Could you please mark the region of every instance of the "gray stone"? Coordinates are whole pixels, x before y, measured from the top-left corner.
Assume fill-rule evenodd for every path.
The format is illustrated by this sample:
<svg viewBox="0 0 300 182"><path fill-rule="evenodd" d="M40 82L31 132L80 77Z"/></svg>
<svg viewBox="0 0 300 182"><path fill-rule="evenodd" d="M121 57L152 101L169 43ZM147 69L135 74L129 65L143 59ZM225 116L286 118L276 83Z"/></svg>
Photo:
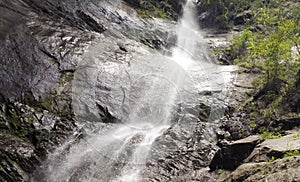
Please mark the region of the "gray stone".
<svg viewBox="0 0 300 182"><path fill-rule="evenodd" d="M293 182L300 181L300 156L294 156L276 160L272 162L251 163L247 163L243 164L240 166L228 176L224 176L220 177L218 181L231 182L237 182L241 181L248 182L257 181L261 182L268 181L274 181Z"/></svg>
<svg viewBox="0 0 300 182"><path fill-rule="evenodd" d="M295 134L291 134L275 139L269 139L263 142L256 147L251 154L245 161L246 162L261 162L270 160L272 157L276 158L280 158L284 156L284 154L288 153L289 151L300 150L300 137L295 137Z"/></svg>

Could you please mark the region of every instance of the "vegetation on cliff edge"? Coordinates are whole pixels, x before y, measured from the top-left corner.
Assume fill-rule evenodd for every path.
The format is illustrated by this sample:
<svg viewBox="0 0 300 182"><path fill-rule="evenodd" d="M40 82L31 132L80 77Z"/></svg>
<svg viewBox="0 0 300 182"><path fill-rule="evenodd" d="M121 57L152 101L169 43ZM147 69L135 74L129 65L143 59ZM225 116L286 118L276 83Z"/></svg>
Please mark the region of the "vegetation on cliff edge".
<svg viewBox="0 0 300 182"><path fill-rule="evenodd" d="M242 109L250 113L250 121L256 124L252 125L255 131L260 132L268 131L273 121L285 118L299 118L299 100L300 96L299 92L300 62L300 2L294 1L273 1L268 4L264 4L262 7L255 9L250 9L253 17L243 25L243 31L232 39L232 45L224 51L233 61L233 63L246 68L250 71L255 71L261 73L261 77L254 83L256 90L252 99L248 101ZM274 132L280 131L280 127L270 129Z"/></svg>

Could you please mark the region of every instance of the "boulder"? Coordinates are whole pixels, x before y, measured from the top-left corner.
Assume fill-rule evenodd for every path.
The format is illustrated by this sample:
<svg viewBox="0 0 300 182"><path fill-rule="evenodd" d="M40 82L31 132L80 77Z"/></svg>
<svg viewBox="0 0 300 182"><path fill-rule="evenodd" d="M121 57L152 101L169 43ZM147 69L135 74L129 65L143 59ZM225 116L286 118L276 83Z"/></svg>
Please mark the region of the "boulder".
<svg viewBox="0 0 300 182"><path fill-rule="evenodd" d="M224 146L220 149L217 152L213 158L209 166L211 170L221 169L232 170L236 169L251 153L255 147L260 141L261 140L259 136L255 135L254 136L250 136L246 138L239 140L235 141Z"/></svg>
<svg viewBox="0 0 300 182"><path fill-rule="evenodd" d="M291 151L293 151L300 150L300 137L297 137L297 134L291 134L275 139L269 139L263 142L256 147L251 154L245 161L246 162L262 162L267 161L273 158L281 158L286 154Z"/></svg>
<svg viewBox="0 0 300 182"><path fill-rule="evenodd" d="M300 181L300 156L295 156L293 157L289 157L273 161L273 162L250 163L247 163L240 166L228 176L219 178L219 181L233 182L237 182L244 181L242 182L263 181L282 181L289 182Z"/></svg>
<svg viewBox="0 0 300 182"><path fill-rule="evenodd" d="M274 139L268 139L261 143L257 145L248 158L245 159L242 164L229 174L224 173L220 176L219 181L233 182L242 181L300 181L300 155L299 157L300 142L299 131L297 132L294 131L290 134L280 138Z"/></svg>

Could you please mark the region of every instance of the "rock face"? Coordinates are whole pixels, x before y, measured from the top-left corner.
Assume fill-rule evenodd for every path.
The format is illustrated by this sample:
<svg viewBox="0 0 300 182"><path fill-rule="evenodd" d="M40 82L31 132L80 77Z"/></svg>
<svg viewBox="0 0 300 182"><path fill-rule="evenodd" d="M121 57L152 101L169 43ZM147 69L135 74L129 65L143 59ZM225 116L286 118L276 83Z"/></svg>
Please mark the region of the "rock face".
<svg viewBox="0 0 300 182"><path fill-rule="evenodd" d="M1 104L0 118L0 154L1 158L0 165L1 181L29 181L30 173L34 171L35 167L44 159L46 154L54 149L54 147L63 143L73 131L75 127L74 123L54 115L45 110L42 112L20 103Z"/></svg>
<svg viewBox="0 0 300 182"><path fill-rule="evenodd" d="M33 146L29 143L23 141L11 135L6 135L0 134L1 138L0 144L1 148L0 150L1 164L0 162L1 168L0 173L1 175L0 180L3 181L29 181L29 174L35 169L35 165L39 164L40 162L40 158L36 155L34 146Z"/></svg>
<svg viewBox="0 0 300 182"><path fill-rule="evenodd" d="M11 1L3 0L0 4L0 73L1 77L0 82L0 158L0 181L29 181L31 174L49 152L63 143L79 129L75 123L79 120L74 115L74 109L72 105L72 82L74 78L74 73L80 65L81 56L91 43L97 36L97 41L101 42L104 37L115 37L111 39L107 38L103 42L103 51L109 52L112 61L123 61L126 65L137 47L142 47L149 50L166 50L170 48L176 39L172 34L167 32L158 25L154 28L154 20L141 20L136 17L135 10L120 1L111 2L105 1L92 1L64 0L60 1L16 0ZM97 111L103 121L108 123L115 119L105 105L99 105ZM167 10L177 15L181 6L172 1L173 5ZM113 3L121 8L117 11L111 8ZM176 10L172 7L179 8Z"/></svg>
<svg viewBox="0 0 300 182"><path fill-rule="evenodd" d="M64 68L69 63L70 67L74 61L70 58L74 56L85 46L87 42L91 40L91 33L86 33L78 39L81 34L81 29L99 31L90 26L96 20L89 19L80 14L80 17L75 14L70 14L67 12L73 12L74 7L66 6L63 1L61 3L30 1L0 1L2 14L1 21L3 22L0 27L1 37L0 43L1 47L0 51L2 56L0 57L1 65L0 70L2 75L0 83L2 89L0 94L4 98L14 101L27 98L27 96L36 100L42 98L45 93L49 92L53 85L58 81L64 70L69 68Z"/></svg>
<svg viewBox="0 0 300 182"><path fill-rule="evenodd" d="M102 121L99 128L87 124L86 130L92 130L98 134L105 128L102 124L109 128L111 123L118 122L122 119L118 109L112 106L122 106L124 102L123 97L128 96L125 88L112 97L108 94L120 87L119 83L135 81L137 74L130 75L127 71L137 67L139 71L145 71L145 65L155 61L155 57L146 60L144 55L158 53L167 54L176 41L174 34L174 22L157 19L141 19L137 17L137 12L127 4L141 8L148 8L146 1L120 1L95 1L63 0L59 1L17 0L10 1L4 0L0 2L0 9L2 13L0 17L0 84L1 88L0 93L0 154L1 158L0 167L1 181L32 181L31 173L45 158L47 154L70 138L75 140L81 137L83 132L76 123L98 123ZM147 161L147 169L143 169L143 176L149 180L163 181L191 179L215 180L215 176L201 169L207 167L216 149L214 145L215 139L214 133L218 125L208 118L213 109L200 102L188 108L181 108L186 116L184 120L177 119L161 138L156 139L157 145L153 146L153 157ZM161 8L175 19L180 16L182 0L174 1L168 0L164 2L151 0L150 4L163 4ZM207 98L218 95L219 90L204 94ZM214 105L220 105L224 98L216 97ZM70 145L67 144L65 148L62 152L68 152ZM161 61L154 69L160 71ZM192 116L193 113L200 114L199 118ZM92 157L87 164L94 164ZM78 173L89 169L84 167ZM167 151L170 145L175 147ZM248 147L253 145L246 142ZM168 148L161 151L161 147ZM234 146L245 145L241 143ZM77 178L76 173L72 178ZM74 84L77 89L73 89ZM41 176L38 181L42 181ZM94 76L91 80L90 75Z"/></svg>
<svg viewBox="0 0 300 182"><path fill-rule="evenodd" d="M45 157L48 152L53 150L55 146L62 144L75 130L75 126L71 111L70 84L73 72L77 63L77 56L81 54L83 50L93 38L94 31L100 33L105 31L104 25L98 22L89 14L80 11L81 7L79 2L73 0L74 4L68 1L41 1L21 0L7 1L5 0L0 2L1 17L0 15L0 35L0 72L1 76L0 83L1 88L0 95L1 108L0 113L0 126L1 160L0 165L1 181L28 181L30 174L35 168Z"/></svg>

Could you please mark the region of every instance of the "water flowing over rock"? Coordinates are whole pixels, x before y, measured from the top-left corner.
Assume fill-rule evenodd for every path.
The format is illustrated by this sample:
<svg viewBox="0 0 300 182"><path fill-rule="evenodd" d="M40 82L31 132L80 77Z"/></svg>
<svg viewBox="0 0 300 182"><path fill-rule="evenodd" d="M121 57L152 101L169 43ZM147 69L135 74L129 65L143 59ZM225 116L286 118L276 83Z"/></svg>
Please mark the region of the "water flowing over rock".
<svg viewBox="0 0 300 182"><path fill-rule="evenodd" d="M51 1L22 0L18 1L2 1L0 4L5 16L1 17L0 32L1 73L4 77L0 81L0 100L9 104L3 105L0 117L2 131L12 132L2 134L0 144L4 146L0 153L3 159L0 172L5 175L4 180L16 181L165 181L191 179L216 179L207 168L216 150L216 134L219 124L218 120L227 111L237 68L233 66L220 66L215 64L208 50L208 41L194 20L195 4L190 0L181 8L180 1L171 3L177 14L183 13L181 21L177 23L172 21L155 18L143 19L137 16L137 12L124 1L81 1L73 0ZM30 174L38 164L42 164L33 175ZM27 130L24 136L15 132ZM19 150L11 150L11 146L19 146ZM16 163L12 162L15 157L19 159ZM187 174L194 175L182 177Z"/></svg>

